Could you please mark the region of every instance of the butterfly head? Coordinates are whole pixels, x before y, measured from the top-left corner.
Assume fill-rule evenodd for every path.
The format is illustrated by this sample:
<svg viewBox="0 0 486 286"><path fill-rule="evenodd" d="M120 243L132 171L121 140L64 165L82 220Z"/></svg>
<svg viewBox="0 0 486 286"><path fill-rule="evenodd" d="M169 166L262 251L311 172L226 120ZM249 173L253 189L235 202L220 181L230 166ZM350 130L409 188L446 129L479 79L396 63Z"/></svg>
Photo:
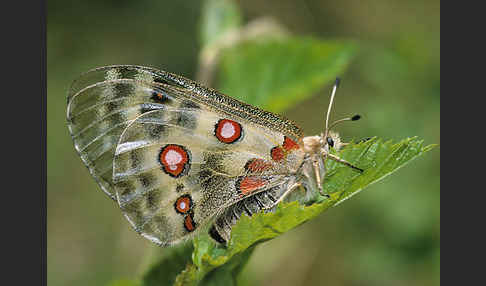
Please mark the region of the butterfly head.
<svg viewBox="0 0 486 286"><path fill-rule="evenodd" d="M333 88L329 105L326 117L326 124L324 132L319 135L304 137L303 140L303 149L307 156L307 160L304 165L303 174L307 179L305 185L307 185L309 189L318 190L321 195L329 197L329 195L323 190L322 183L324 180L326 172L324 161L328 158L348 166L360 172L363 172L363 170L346 161L335 155L330 153L330 149L339 150L348 143L342 143L338 133L330 130L339 123L347 121L354 121L358 120L362 117L358 115L337 120L329 124L330 113L333 103L336 90L339 85L339 78L337 78Z"/></svg>
<svg viewBox="0 0 486 286"><path fill-rule="evenodd" d="M357 121L362 117L359 115L355 115L351 117L345 118L329 123L330 115L333 104L336 91L340 83L340 79L336 77L336 80L332 90L331 97L326 116L325 127L324 133L321 133L319 137L319 149L328 152L330 147L338 150L345 145L341 141L338 133L330 130L338 124L342 122L349 121Z"/></svg>

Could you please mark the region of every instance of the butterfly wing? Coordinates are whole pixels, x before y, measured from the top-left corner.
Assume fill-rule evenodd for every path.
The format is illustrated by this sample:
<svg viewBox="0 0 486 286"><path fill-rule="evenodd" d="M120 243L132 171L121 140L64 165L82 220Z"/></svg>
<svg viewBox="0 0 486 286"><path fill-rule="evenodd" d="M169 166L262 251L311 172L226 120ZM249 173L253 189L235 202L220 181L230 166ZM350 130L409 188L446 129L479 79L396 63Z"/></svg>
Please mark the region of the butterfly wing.
<svg viewBox="0 0 486 286"><path fill-rule="evenodd" d="M263 190L285 184L303 159L303 154L295 142L302 137L300 129L288 120L237 101L179 76L147 68L130 66L117 66L93 70L73 85L68 116L71 120L70 127L76 147L84 161L105 192L117 199L124 214L138 232L160 245L172 244L190 236L210 219L224 211L226 207Z"/></svg>

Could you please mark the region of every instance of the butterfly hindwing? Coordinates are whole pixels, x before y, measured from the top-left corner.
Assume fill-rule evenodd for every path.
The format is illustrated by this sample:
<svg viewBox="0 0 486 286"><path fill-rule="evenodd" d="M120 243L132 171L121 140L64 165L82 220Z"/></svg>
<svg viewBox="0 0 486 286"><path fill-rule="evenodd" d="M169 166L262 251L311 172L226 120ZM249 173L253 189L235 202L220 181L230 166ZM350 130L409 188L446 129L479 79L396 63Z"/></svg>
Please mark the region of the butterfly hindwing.
<svg viewBox="0 0 486 286"><path fill-rule="evenodd" d="M224 137L218 138L219 125L236 123L236 118L221 118L220 114L207 110L204 106L192 107L164 108L145 113L132 122L122 134L115 154L113 175L119 203L122 210L135 229L159 244L171 244L191 235L195 230L228 207L249 195L281 184L287 179L289 171L286 166L272 161L270 152L280 134L262 133L250 124L238 123L241 128L239 136L227 136L233 143L227 143ZM191 205L186 211L181 211L180 202L185 206ZM253 169L257 173L248 172L249 161Z"/></svg>

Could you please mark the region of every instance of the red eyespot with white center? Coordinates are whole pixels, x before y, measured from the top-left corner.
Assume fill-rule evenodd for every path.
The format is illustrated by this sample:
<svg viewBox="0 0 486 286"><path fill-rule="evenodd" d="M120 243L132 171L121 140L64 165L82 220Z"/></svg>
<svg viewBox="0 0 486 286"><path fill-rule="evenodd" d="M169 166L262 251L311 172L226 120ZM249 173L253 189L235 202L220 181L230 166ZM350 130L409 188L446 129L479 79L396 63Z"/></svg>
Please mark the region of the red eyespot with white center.
<svg viewBox="0 0 486 286"><path fill-rule="evenodd" d="M220 119L216 125L215 126L215 135L218 139L220 141L227 144L233 143L242 137L242 128L240 124L234 121L227 119Z"/></svg>
<svg viewBox="0 0 486 286"><path fill-rule="evenodd" d="M174 204L174 207L177 212L181 214L184 214L188 212L192 207L192 200L190 196L191 195L186 194L178 198Z"/></svg>
<svg viewBox="0 0 486 286"><path fill-rule="evenodd" d="M182 146L174 144L168 144L162 148L159 157L159 162L161 163L163 171L167 174L173 177L178 177L187 173L190 167L190 153Z"/></svg>

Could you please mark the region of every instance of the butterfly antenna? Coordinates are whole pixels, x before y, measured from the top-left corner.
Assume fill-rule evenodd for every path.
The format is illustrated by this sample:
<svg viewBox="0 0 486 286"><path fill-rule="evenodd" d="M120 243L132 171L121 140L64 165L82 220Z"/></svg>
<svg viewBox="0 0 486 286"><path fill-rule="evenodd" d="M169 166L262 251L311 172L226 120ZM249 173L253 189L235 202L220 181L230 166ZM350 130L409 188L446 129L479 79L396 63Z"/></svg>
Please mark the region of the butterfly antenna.
<svg viewBox="0 0 486 286"><path fill-rule="evenodd" d="M331 129L336 125L339 123L347 121L356 121L360 119L361 117L361 116L357 114L357 115L352 116L354 117L345 118L335 121L329 126L329 129Z"/></svg>
<svg viewBox="0 0 486 286"><path fill-rule="evenodd" d="M340 83L340 79L338 78L337 77L333 87L331 95L330 103L329 104L327 113L326 118L326 122L325 133L324 138L327 138L328 133L329 129L329 121L331 109L332 109L333 103L337 88L338 87Z"/></svg>

